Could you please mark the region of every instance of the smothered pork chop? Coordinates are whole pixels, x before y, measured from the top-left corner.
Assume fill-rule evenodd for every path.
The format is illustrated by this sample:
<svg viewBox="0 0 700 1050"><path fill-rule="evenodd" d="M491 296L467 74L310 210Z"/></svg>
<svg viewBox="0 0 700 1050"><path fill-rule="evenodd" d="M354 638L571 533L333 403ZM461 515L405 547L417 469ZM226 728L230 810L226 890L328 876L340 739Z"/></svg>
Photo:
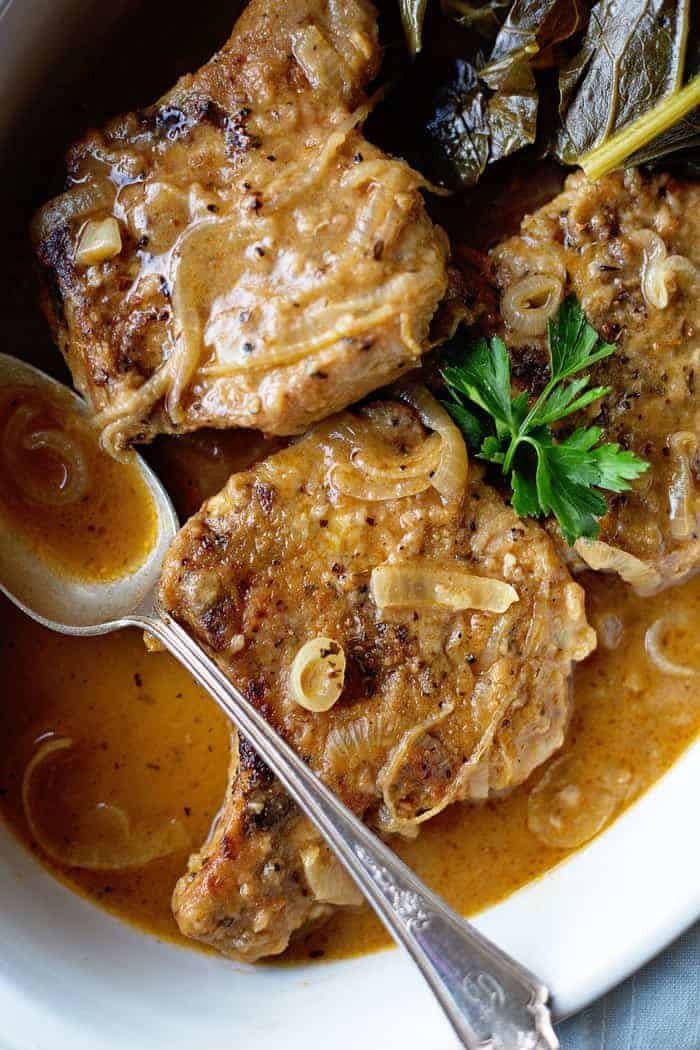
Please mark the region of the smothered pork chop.
<svg viewBox="0 0 700 1050"><path fill-rule="evenodd" d="M146 441L159 431L182 432L205 426L252 426L275 434L293 434L413 368L426 342L429 324L446 287L446 236L429 221L418 188L423 180L402 161L388 157L364 139L361 128L370 108L362 89L377 73L380 55L374 7L366 0L252 0L227 43L196 75L183 77L152 109L122 117L76 144L68 155L68 191L46 205L34 220L33 237L45 277L47 314L78 386L93 405L108 448L118 449L131 440Z"/></svg>
<svg viewBox="0 0 700 1050"><path fill-rule="evenodd" d="M593 423L603 427L603 440L618 442L650 463L650 469L634 483L632 491L611 496L599 542L577 541L576 550L591 568L616 571L644 594L678 582L700 566L700 501L698 487L700 414L695 386L700 374L700 308L698 270L700 263L700 185L662 175L649 176L633 170L590 182L580 173L569 177L563 193L523 221L521 234L500 245L491 256L492 274L501 292L501 309L516 376L537 393L547 379L545 325L565 294L575 292L589 321L605 339L618 345L618 352L596 365L590 386L610 386L608 396L565 421L568 429Z"/></svg>
<svg viewBox="0 0 700 1050"><path fill-rule="evenodd" d="M232 479L183 527L165 562L160 595L163 606L212 653L218 664L337 795L383 834L416 835L420 824L454 801L483 799L521 782L562 743L571 707L569 680L572 665L593 650L596 635L586 622L582 589L572 581L547 533L534 522L521 520L473 469L466 488L467 456L458 430L423 387L404 392L408 402L382 401L326 421L294 445ZM283 951L295 931L327 916L334 907L359 903L358 893L316 833L244 740L240 740L231 764L231 782L219 821L174 892L174 913L183 932L241 960Z"/></svg>

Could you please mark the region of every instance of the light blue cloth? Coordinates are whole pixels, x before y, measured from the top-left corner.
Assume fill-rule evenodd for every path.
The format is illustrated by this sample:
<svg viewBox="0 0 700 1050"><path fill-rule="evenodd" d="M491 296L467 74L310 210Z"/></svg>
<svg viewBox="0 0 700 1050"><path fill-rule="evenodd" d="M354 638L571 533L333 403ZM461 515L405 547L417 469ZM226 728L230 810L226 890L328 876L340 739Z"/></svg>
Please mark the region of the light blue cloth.
<svg viewBox="0 0 700 1050"><path fill-rule="evenodd" d="M684 934L664 953L583 1012L558 1027L562 1050L700 1050L700 923Z"/></svg>

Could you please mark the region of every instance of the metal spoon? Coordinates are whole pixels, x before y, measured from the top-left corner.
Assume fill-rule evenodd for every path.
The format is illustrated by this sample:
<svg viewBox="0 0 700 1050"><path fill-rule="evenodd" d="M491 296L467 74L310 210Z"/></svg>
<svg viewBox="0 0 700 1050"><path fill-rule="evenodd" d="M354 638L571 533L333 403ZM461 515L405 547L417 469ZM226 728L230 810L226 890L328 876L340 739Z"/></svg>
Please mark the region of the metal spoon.
<svg viewBox="0 0 700 1050"><path fill-rule="evenodd" d="M157 639L186 667L242 732L329 843L397 942L408 951L441 1005L462 1044L470 1050L556 1050L559 1044L551 1024L547 988L530 972L491 943L429 890L395 854L334 796L183 629L157 605L156 588L164 553L179 528L175 511L164 488L142 459L135 460L155 503L159 531L153 548L137 573L110 583L87 584L62 576L30 552L17 535L0 534L0 590L31 617L52 630L73 635L99 635L126 627L141 628ZM79 396L32 366L0 353L0 386L30 385L63 402L69 410L87 416L87 407Z"/></svg>

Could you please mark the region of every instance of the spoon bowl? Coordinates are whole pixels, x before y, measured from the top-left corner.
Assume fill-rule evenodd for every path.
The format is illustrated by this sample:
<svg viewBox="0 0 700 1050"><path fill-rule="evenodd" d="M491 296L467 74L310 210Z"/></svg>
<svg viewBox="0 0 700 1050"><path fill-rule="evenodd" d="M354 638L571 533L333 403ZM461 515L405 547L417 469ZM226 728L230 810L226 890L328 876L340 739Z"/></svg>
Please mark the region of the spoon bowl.
<svg viewBox="0 0 700 1050"><path fill-rule="evenodd" d="M137 470L152 501L156 522L154 541L140 565L120 578L105 580L85 580L61 571L60 567L39 556L25 538L3 520L0 506L0 590L28 615L50 629L63 633L79 635L101 634L116 629L125 618L135 613L147 614L152 611L152 598L166 551L179 527L177 515L167 492L146 462L133 452L129 466ZM31 388L87 421L91 417L87 403L75 392L30 364L0 352L0 390L7 387Z"/></svg>

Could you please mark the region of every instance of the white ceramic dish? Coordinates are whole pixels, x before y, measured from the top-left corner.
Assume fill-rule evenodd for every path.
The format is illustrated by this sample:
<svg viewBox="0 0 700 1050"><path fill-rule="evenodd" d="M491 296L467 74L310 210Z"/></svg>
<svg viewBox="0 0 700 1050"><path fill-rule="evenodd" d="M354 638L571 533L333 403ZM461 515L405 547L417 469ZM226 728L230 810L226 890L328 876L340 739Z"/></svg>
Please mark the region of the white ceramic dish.
<svg viewBox="0 0 700 1050"><path fill-rule="evenodd" d="M455 1041L421 981L398 952L387 952L358 960L317 966L244 968L210 956L178 949L136 932L65 889L40 868L0 824L0 1050L173 1050L241 1048L245 1050L300 1050L325 1043L337 1050L364 1045L375 1050L447 1050ZM548 875L477 918L478 927L540 975L551 987L558 1017L577 1010L643 963L700 915L700 837L688 831L697 824L696 801L700 787L700 748L698 744L632 809L587 848ZM64 55L107 31L128 1L103 4L77 0L0 0L0 140L16 120L26 121L32 99L43 82L50 82L52 95L69 90ZM39 121L31 130L41 136Z"/></svg>

